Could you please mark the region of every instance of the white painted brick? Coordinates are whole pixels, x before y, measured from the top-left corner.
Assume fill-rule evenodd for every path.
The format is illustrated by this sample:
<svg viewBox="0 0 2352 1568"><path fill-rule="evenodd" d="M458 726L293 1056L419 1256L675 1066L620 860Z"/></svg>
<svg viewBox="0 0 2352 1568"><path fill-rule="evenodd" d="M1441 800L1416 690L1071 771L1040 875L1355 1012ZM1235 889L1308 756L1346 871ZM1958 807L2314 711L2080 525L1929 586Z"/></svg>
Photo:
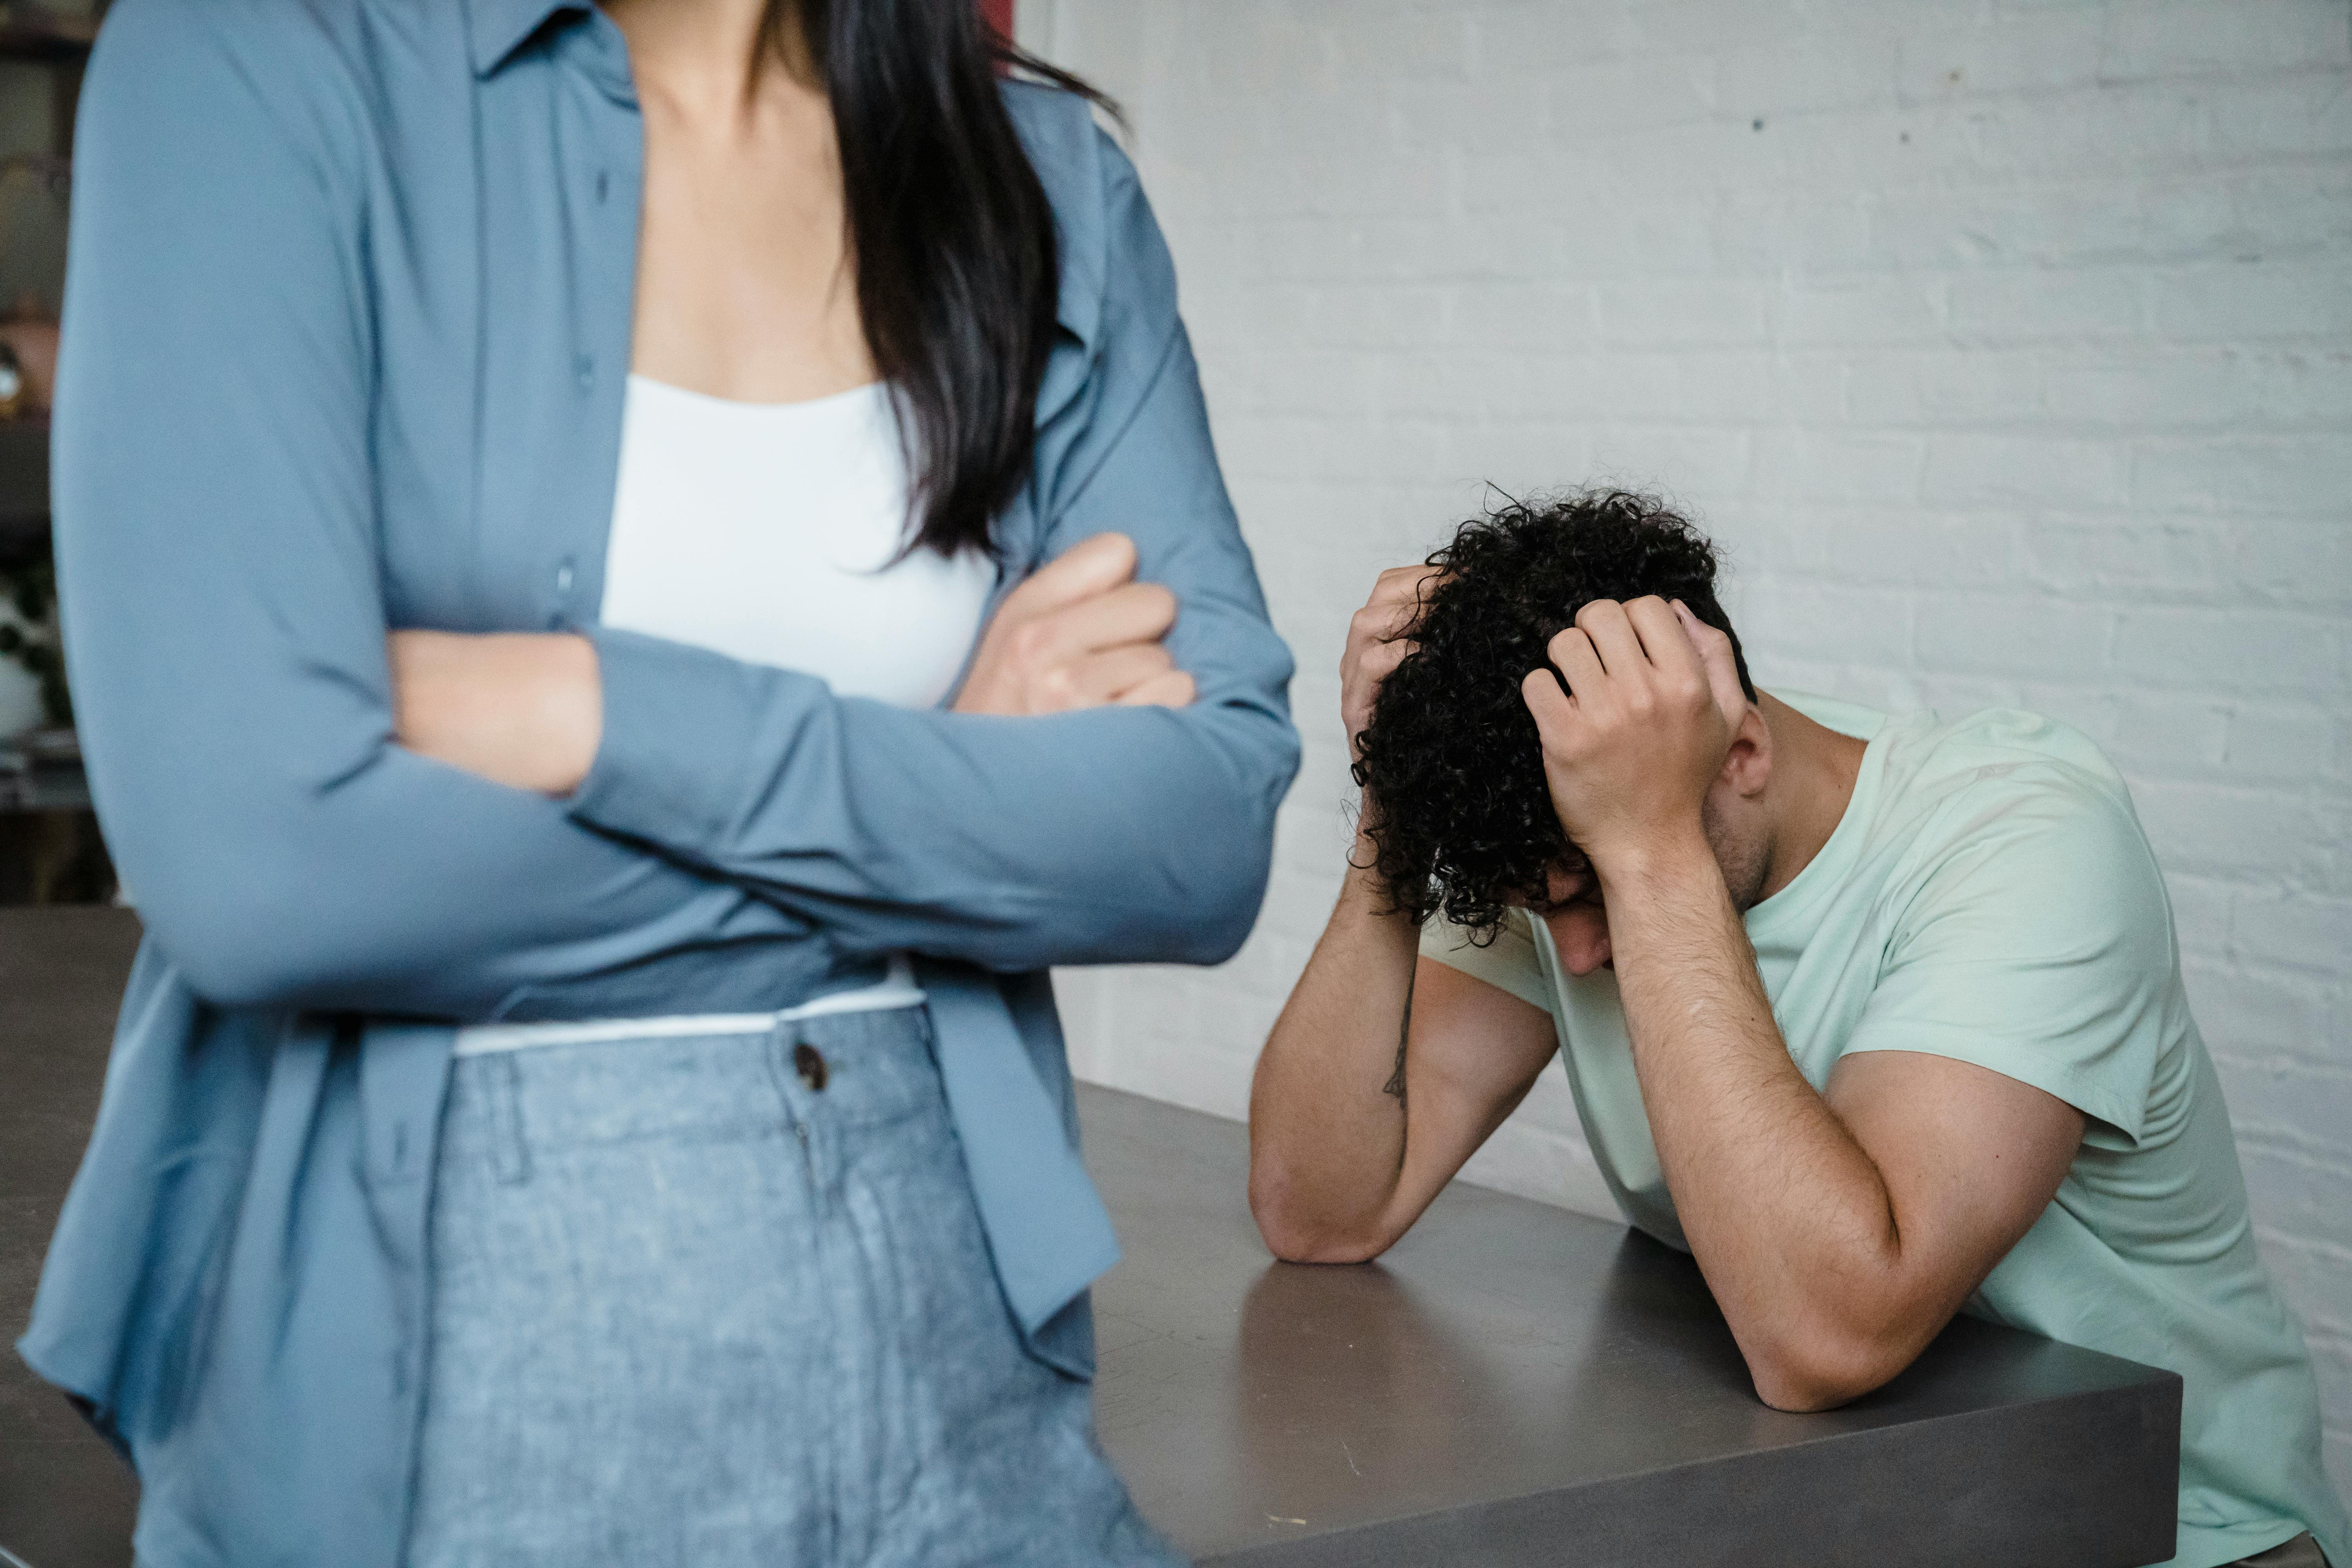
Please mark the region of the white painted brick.
<svg viewBox="0 0 2352 1568"><path fill-rule="evenodd" d="M1934 342L1945 336L1947 286L1939 279L1899 276L1783 289L1772 302L1777 340L1791 345L1878 345Z"/></svg>
<svg viewBox="0 0 2352 1568"><path fill-rule="evenodd" d="M1969 672L2032 676L2053 672L2091 675L2102 667L2110 634L2108 615L2056 600L2023 602L1988 595L1922 595L1916 610L1916 649L1920 663L1936 668Z"/></svg>
<svg viewBox="0 0 2352 1568"><path fill-rule="evenodd" d="M1629 489L1661 491L1683 500L1735 494L1743 487L1751 466L1749 440L1745 432L1670 426L1638 427L1612 423L1593 441L1591 466L1595 479L1605 479Z"/></svg>
<svg viewBox="0 0 2352 1568"><path fill-rule="evenodd" d="M1760 491L1800 500L1816 500L1843 503L1874 502L1905 507L1917 500L1927 459L1927 439L1915 433L1831 428L1815 430L1766 430L1756 437L1756 482Z"/></svg>
<svg viewBox="0 0 2352 1568"><path fill-rule="evenodd" d="M2139 816L2161 860L2189 869L2283 880L2325 876L2329 855L2312 805L2267 788L2252 789L2198 780L2148 779L2138 782L2133 791Z"/></svg>
<svg viewBox="0 0 2352 1568"><path fill-rule="evenodd" d="M2101 362L2079 358L2050 367L2042 387L2043 405L2052 416L2084 426L2113 428L2121 426L2148 430L2227 426L2259 414L2264 396L2260 376L2238 352L2179 357L2153 368L2143 354Z"/></svg>
<svg viewBox="0 0 2352 1568"><path fill-rule="evenodd" d="M2352 1213L2352 1165L2329 1155L2315 1141L2297 1136L2273 1137L2257 1133L2242 1133L2239 1140L2249 1197L2260 1223L2284 1233L2346 1245L2344 1215ZM2306 1312L2331 1311L2336 1325L2344 1323L2341 1304L2318 1301L2302 1309Z"/></svg>
<svg viewBox="0 0 2352 1568"><path fill-rule="evenodd" d="M2273 70L2346 64L2347 39L2344 6L2330 0L2187 0L2168 5L2142 1L2102 9L2107 24L2100 68L2106 80L2121 80L2137 77Z"/></svg>
<svg viewBox="0 0 2352 1568"><path fill-rule="evenodd" d="M1258 1041L1328 916L1349 835L1334 664L1347 619L1380 567L1419 557L1496 484L1519 494L1612 474L1666 487L1719 537L1737 572L1725 591L1760 679L1894 708L2027 705L2084 727L2126 772L2164 866L2192 999L2237 1113L2257 1226L2284 1294L2311 1329L2333 1474L2352 1492L2352 1167L2343 1152L2352 1017L2352 25L2342 0L1026 0L1021 16L1135 109L1138 158L1176 252L1227 474L1281 631L1300 653L1305 765L1278 829L1275 875L1256 933L1218 970L1116 969L1063 977L1075 1060L1087 1075L1237 1115ZM1472 1174L1549 1201L1607 1209L1559 1075L1549 1072Z"/></svg>
<svg viewBox="0 0 2352 1568"><path fill-rule="evenodd" d="M2352 335L2352 260L2338 258L2327 264L2300 265L2252 261L2176 273L2157 279L2153 309L2157 331L2169 342L2243 342L2279 338L2305 342L2315 337Z"/></svg>
<svg viewBox="0 0 2352 1568"><path fill-rule="evenodd" d="M1597 68L1568 70L1548 77L1541 89L1549 101L1553 132L1566 138L1604 136L1706 118L1716 113L1717 63L1711 58L1698 57L1662 69L1655 61L1619 62Z"/></svg>
<svg viewBox="0 0 2352 1568"><path fill-rule="evenodd" d="M1893 520L1885 510L1841 499L1792 506L1742 544L1738 559L1769 563L1775 573L1828 582L1885 588L2006 589L2017 581L2019 526L2014 517L2004 513L1917 513Z"/></svg>
<svg viewBox="0 0 2352 1568"><path fill-rule="evenodd" d="M2147 608L2126 610L2117 622L2116 666L2147 684L2196 689L2219 687L2252 692L2307 692L2315 695L2341 689L2343 627L2334 617L2241 609Z"/></svg>
<svg viewBox="0 0 2352 1568"><path fill-rule="evenodd" d="M2187 92L2171 84L2105 85L2094 93L2063 95L2049 100L1956 106L1952 112L1973 124L1973 134L1967 140L1968 168L1995 170L2027 178L2142 177L2186 166L2200 168L2215 155L2217 103L2234 96L2226 83ZM2247 135L2261 134L2262 127L2249 127Z"/></svg>
<svg viewBox="0 0 2352 1568"><path fill-rule="evenodd" d="M2130 451L2119 441L2030 437L1953 432L1931 438L1920 496L1931 505L1966 507L1994 505L2074 508L2120 503L2127 494L2132 469Z"/></svg>
<svg viewBox="0 0 2352 1568"><path fill-rule="evenodd" d="M2304 1127L2352 1127L2352 1068L2277 1058L2236 1068L2230 1080L2228 1098L2233 1123L2248 1141L2273 1138L2292 1142ZM2346 1182L2344 1190L2352 1196L2352 1181ZM2352 1313L2346 1314L2347 1327L2352 1327Z"/></svg>
<svg viewBox="0 0 2352 1568"><path fill-rule="evenodd" d="M2115 700L2112 727L2087 727L2113 762L2139 777L2210 776L2229 767L2234 702L2203 694L2130 691Z"/></svg>
<svg viewBox="0 0 2352 1568"><path fill-rule="evenodd" d="M2184 954L2235 957L2230 938L2235 887L2228 877L2210 878L2167 868L2167 887L2172 904L2177 942Z"/></svg>
<svg viewBox="0 0 2352 1568"><path fill-rule="evenodd" d="M1670 396L1647 409L1693 423L1739 426L1756 420L1758 410L1771 409L1781 418L1802 424L1838 423L1844 416L1847 373L1843 357L1834 353L1742 349L1724 352L1683 349L1663 362L1672 366L1674 381ZM1622 355L1611 363L1612 376L1625 361Z"/></svg>
<svg viewBox="0 0 2352 1568"><path fill-rule="evenodd" d="M2136 269L2105 268L2090 271L2001 270L1962 278L1950 286L1948 312L1951 332L1962 343L2003 344L2047 341L2111 338L2137 334L2144 329L2146 281Z"/></svg>
<svg viewBox="0 0 2352 1568"><path fill-rule="evenodd" d="M2339 516L2315 521L2264 519L2247 521L2239 530L2231 562L2237 583L2261 595L2296 604L2343 608L2352 605L2352 521Z"/></svg>
<svg viewBox="0 0 2352 1568"><path fill-rule="evenodd" d="M2315 71L2283 78L2252 90L2214 93L2210 109L2214 153L2234 160L2335 154L2352 150L2352 96L2345 93L2340 71Z"/></svg>
<svg viewBox="0 0 2352 1568"><path fill-rule="evenodd" d="M2235 955L2268 965L2282 965L2340 975L2352 947L2352 900L2248 890L2235 900L2231 925L2231 947Z"/></svg>
<svg viewBox="0 0 2352 1568"><path fill-rule="evenodd" d="M2038 350L1980 353L1958 359L1946 352L1920 352L1849 356L1846 372L1845 416L1859 425L1916 426L1921 425L2021 426L2036 420L2047 376L2046 355Z"/></svg>
<svg viewBox="0 0 2352 1568"><path fill-rule="evenodd" d="M2315 426L2325 429L2341 429L2352 424L2352 344L2330 350L2284 353L2262 358L2251 368L2261 395L2255 416L2265 424L2284 427ZM2347 194L2346 209L2352 213L2352 194ZM2352 234L2344 244L2352 249Z"/></svg>
<svg viewBox="0 0 2352 1568"><path fill-rule="evenodd" d="M2035 15L1970 18L1974 26L1936 29L1902 40L1898 51L1897 83L1906 100L1923 100L2091 85L2099 79L2107 11L2103 7L2078 7Z"/></svg>
<svg viewBox="0 0 2352 1568"><path fill-rule="evenodd" d="M1450 342L1453 348L1490 348L1519 354L1543 354L1589 349L1599 342L1600 321L1596 292L1589 287L1533 284L1526 286L1504 285L1458 291L1453 316L1454 333Z"/></svg>
<svg viewBox="0 0 2352 1568"><path fill-rule="evenodd" d="M2328 1062L2330 999L2298 975L2273 969L2251 973L2242 966L2190 962L2184 968L2187 988L2226 1091L2235 1122L2247 1127L2251 1096L2265 1092L2259 1083L2291 1066L2337 1073L2344 1069ZM2307 1123L2290 1105L2285 1113L2268 1117L2274 1131Z"/></svg>
<svg viewBox="0 0 2352 1568"><path fill-rule="evenodd" d="M2231 715L2222 761L2233 776L2292 785L2321 781L2344 782L2352 777L2352 716L2300 706L2262 705Z"/></svg>
<svg viewBox="0 0 2352 1568"><path fill-rule="evenodd" d="M1765 340L1769 296L1761 286L1741 279L1695 282L1662 279L1609 284L1598 290L1597 310L1604 340L1613 344L1639 346L1693 343L1713 346Z"/></svg>
<svg viewBox="0 0 2352 1568"><path fill-rule="evenodd" d="M1896 94L1900 46L1895 38L1861 32L1847 32L1831 37L1819 35L1781 38L1762 46L1727 52L1717 71L1720 109L1732 119L1772 118L1786 113L1819 114L1824 111L1894 103Z"/></svg>
<svg viewBox="0 0 2352 1568"><path fill-rule="evenodd" d="M1760 653L1867 660L1891 664L1907 662L1914 607L1905 595L1873 590L1810 585L1759 575L1751 582L1740 612L1743 641L1752 641Z"/></svg>
<svg viewBox="0 0 2352 1568"><path fill-rule="evenodd" d="M2210 528L2173 523L2143 523L2129 514L2073 516L2061 514L2025 526L2021 531L2023 559L2032 578L2055 592L2079 591L2082 584L2095 584L2101 597L2144 602L2152 594L2167 596L2211 597L2225 576L2229 542Z"/></svg>

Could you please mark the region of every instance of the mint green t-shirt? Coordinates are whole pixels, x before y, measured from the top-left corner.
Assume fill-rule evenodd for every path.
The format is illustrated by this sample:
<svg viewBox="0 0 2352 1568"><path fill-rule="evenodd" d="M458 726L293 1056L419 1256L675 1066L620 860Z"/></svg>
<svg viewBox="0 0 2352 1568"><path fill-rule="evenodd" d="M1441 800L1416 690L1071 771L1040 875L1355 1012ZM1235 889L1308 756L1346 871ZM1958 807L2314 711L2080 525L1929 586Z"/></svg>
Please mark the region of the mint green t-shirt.
<svg viewBox="0 0 2352 1568"><path fill-rule="evenodd" d="M2179 1373L2185 1381L2177 1568L2213 1568L2311 1531L2333 1562L2352 1568L2352 1531L2321 1468L2316 1385L2300 1337L2260 1262L2221 1086L2185 1000L2166 887L2118 773L2085 736L2033 714L1991 710L1947 724L1929 712L1894 718L1822 698L1782 698L1821 723L1868 742L1851 803L1832 838L1798 877L1744 917L1779 1026L1805 1079L1822 1090L1841 1057L1866 1050L1913 1050L1968 1061L2052 1093L2091 1119L2084 1142L2050 1206L1965 1307L1971 1314ZM1641 1096L1612 972L1568 976L1543 922L1516 910L1492 946L1469 945L1440 918L1424 930L1421 952L1550 1013L1585 1134L1629 1222L1667 1244L1685 1247Z"/></svg>

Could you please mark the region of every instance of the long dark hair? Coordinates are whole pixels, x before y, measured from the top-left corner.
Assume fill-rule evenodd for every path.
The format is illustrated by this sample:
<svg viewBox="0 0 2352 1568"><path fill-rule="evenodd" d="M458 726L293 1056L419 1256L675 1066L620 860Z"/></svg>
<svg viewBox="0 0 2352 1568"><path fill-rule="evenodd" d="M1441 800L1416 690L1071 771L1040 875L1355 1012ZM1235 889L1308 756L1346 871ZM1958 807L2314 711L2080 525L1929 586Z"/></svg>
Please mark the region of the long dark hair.
<svg viewBox="0 0 2352 1568"><path fill-rule="evenodd" d="M799 40L829 97L839 146L849 237L866 336L880 374L892 386L910 464L910 548L991 550L990 522L1026 482L1032 461L1037 391L1055 333L1058 262L1053 212L999 94L999 74L1017 70L1117 110L1089 85L1025 53L984 21L975 0L769 0L766 35L793 56Z"/></svg>

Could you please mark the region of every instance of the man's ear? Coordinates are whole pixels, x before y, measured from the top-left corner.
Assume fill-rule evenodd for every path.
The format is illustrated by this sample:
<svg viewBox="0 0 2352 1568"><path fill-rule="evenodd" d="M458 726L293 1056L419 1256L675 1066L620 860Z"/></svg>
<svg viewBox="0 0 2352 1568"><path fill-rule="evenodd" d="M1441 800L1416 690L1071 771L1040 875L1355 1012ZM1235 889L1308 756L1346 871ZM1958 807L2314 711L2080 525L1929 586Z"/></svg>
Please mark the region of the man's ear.
<svg viewBox="0 0 2352 1568"><path fill-rule="evenodd" d="M1759 707L1752 701L1746 706L1726 757L1720 776L1722 783L1741 798L1753 799L1760 795L1769 782L1773 763L1772 736Z"/></svg>

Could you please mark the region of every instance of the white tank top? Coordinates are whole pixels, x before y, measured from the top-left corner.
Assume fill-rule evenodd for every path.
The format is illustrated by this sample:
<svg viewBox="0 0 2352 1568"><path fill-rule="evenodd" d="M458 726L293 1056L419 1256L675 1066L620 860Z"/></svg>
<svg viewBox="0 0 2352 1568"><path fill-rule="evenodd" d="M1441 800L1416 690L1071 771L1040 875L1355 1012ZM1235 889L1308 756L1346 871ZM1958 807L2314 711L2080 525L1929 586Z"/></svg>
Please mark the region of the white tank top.
<svg viewBox="0 0 2352 1568"><path fill-rule="evenodd" d="M992 562L975 550L948 560L927 549L898 558L907 525L907 468L886 388L880 383L807 403L761 405L715 398L632 374L627 389L601 619L604 625L703 647L739 659L803 671L824 679L835 692L911 707L934 706L953 685L976 638L996 576ZM780 1013L467 1026L457 1033L458 1054L653 1036L761 1032L797 1016L916 1005L923 1001L905 955L894 955L885 982Z"/></svg>

